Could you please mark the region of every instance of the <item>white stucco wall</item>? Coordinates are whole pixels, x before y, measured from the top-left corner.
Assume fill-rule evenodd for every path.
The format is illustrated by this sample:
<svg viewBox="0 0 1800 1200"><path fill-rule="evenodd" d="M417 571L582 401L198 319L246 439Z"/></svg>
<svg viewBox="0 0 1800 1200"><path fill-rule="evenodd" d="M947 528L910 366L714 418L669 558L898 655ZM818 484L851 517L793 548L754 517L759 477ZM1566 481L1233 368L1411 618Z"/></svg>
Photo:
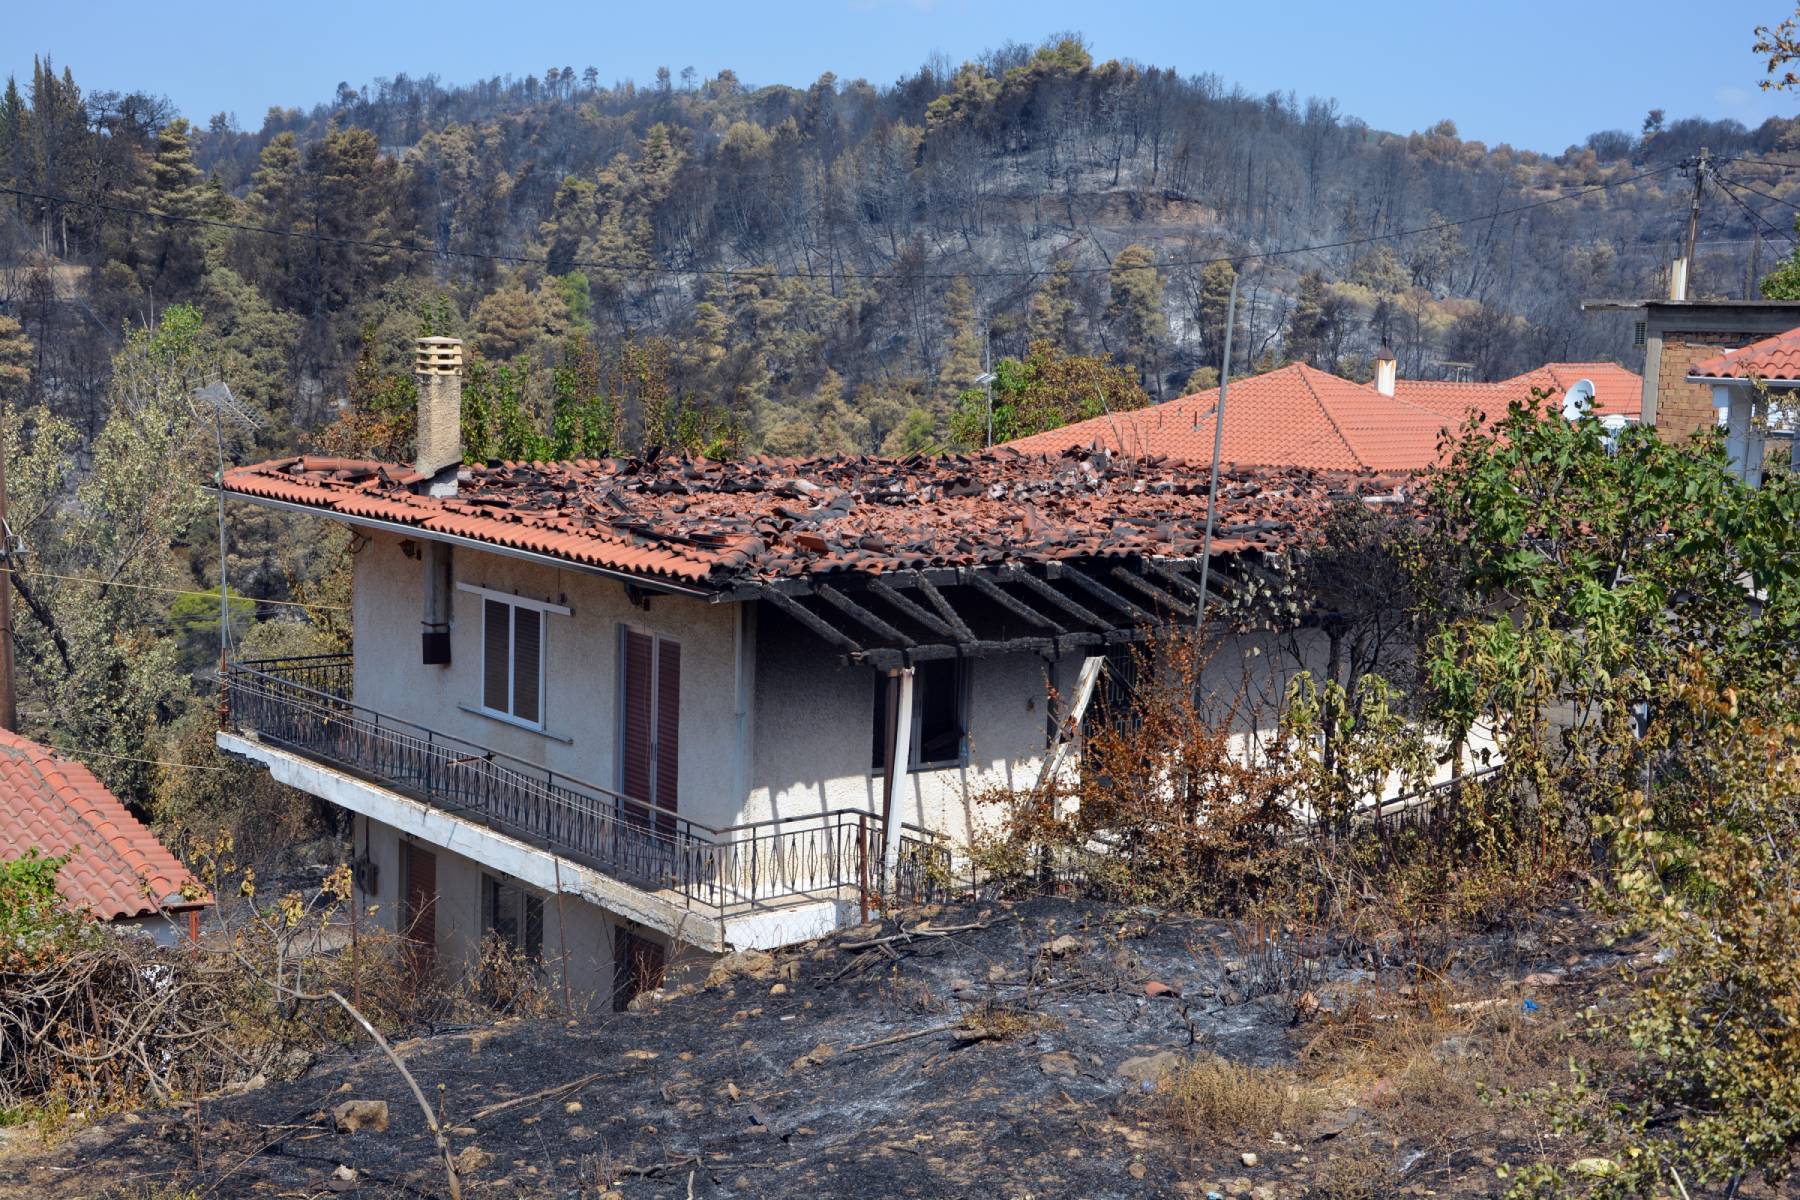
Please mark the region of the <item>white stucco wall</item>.
<svg viewBox="0 0 1800 1200"><path fill-rule="evenodd" d="M843 665L833 653L797 629L764 622L758 630L753 696L751 776L744 819L795 818L842 809L881 812L883 775L871 766L877 671L868 667ZM965 767L909 772L902 785L900 815L903 822L938 831L965 846L979 827L998 820L1000 808L975 802L980 795L999 787L1028 787L1035 783L1046 753L1046 712L1052 684L1065 695L1071 691L1082 659L1074 656L1052 664L1033 654L976 659L968 664L970 733Z"/></svg>
<svg viewBox="0 0 1800 1200"><path fill-rule="evenodd" d="M557 897L443 847L420 844L419 848L435 855L437 888L436 947L440 969L448 978L468 969L475 960L482 932L482 874L487 874L539 896L543 903L543 959L546 982L559 988L566 960L570 989L577 1002L604 1008L610 1001L614 970L614 934L621 922L617 916L577 895L565 894L559 906ZM358 892L357 898L368 922L391 933L397 929L404 903L405 879L400 866L400 846L405 836L392 826L360 815L355 822L356 849L381 865L375 895ZM667 948L669 939L640 925L631 925L636 935L663 942L671 960L676 956Z"/></svg>
<svg viewBox="0 0 1800 1200"><path fill-rule="evenodd" d="M354 555L355 699L364 705L605 788L619 787L618 664L622 624L676 639L681 643L680 766L679 811L709 826L734 822L742 796L735 741L734 650L738 606L672 595L652 595L647 609L630 604L620 582L459 547L452 556L455 581L566 606L571 614L545 616L545 731L537 732L471 711L481 698L481 596L456 590L451 596L452 663L441 667L421 663L424 568L422 559L405 557L398 536L376 534Z"/></svg>

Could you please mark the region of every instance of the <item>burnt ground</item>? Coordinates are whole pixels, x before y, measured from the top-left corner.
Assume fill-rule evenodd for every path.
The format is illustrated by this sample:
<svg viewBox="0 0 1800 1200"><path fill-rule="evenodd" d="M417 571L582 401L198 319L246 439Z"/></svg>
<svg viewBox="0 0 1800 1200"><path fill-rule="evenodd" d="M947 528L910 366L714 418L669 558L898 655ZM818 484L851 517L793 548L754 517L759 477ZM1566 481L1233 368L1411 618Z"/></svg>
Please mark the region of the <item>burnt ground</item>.
<svg viewBox="0 0 1800 1200"><path fill-rule="evenodd" d="M1434 980L1375 961L1379 951L1278 936L1278 949L1246 926L1087 902L1040 900L931 908L742 965L744 971L629 1012L441 1030L396 1046L451 1130L468 1197L1007 1197L1488 1195L1505 1190L1495 1166L1544 1154L1529 1112L1490 1093L1566 1075L1562 1023L1631 955L1603 944L1592 919L1571 904L1521 928L1442 943ZM0 1155L0 1196L446 1196L446 1177L421 1114L394 1068L372 1048L349 1047L276 1082L187 1106L108 1118L46 1144L16 1130ZM1306 1100L1266 1120L1210 1116L1185 1126L1159 1069L1212 1053L1252 1067L1250 1090L1295 1088ZM385 1132L336 1133L329 1110L346 1099L387 1100L392 1126Z"/></svg>

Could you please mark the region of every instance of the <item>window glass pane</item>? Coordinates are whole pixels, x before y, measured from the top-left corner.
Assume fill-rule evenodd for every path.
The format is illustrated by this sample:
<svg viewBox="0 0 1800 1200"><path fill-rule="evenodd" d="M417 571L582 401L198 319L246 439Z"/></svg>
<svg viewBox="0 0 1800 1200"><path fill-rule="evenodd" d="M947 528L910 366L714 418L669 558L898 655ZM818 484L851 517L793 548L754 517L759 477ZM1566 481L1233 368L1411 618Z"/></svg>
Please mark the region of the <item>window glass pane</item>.
<svg viewBox="0 0 1800 1200"><path fill-rule="evenodd" d="M512 606L487 598L484 602L484 638L483 705L492 710L504 712L509 710L509 659Z"/></svg>
<svg viewBox="0 0 1800 1200"><path fill-rule="evenodd" d="M917 726L915 766L951 763L960 761L964 729L963 724L961 675L960 664L955 660L931 660L916 667L914 720Z"/></svg>
<svg viewBox="0 0 1800 1200"><path fill-rule="evenodd" d="M515 607L513 611L514 631L514 664L513 714L524 720L535 722L540 720L539 694L541 671L541 633L542 613L533 609Z"/></svg>

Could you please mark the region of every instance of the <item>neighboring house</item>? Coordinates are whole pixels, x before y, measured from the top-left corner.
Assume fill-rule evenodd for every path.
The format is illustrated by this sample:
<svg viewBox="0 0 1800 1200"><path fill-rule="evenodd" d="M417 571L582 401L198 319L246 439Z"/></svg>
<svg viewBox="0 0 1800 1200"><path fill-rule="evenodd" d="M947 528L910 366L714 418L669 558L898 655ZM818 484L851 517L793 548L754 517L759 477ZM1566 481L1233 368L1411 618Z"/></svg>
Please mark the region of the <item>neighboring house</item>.
<svg viewBox="0 0 1800 1200"><path fill-rule="evenodd" d="M1694 363L1685 380L1692 386L1705 388L1727 431L1727 448L1733 471L1752 486L1760 486L1769 458L1785 458L1791 468L1800 472L1800 437L1795 436L1800 404L1796 404L1796 389L1800 389L1800 327Z"/></svg>
<svg viewBox="0 0 1800 1200"><path fill-rule="evenodd" d="M197 937L200 912L211 902L189 871L86 767L16 733L0 730L0 847L11 858L34 848L47 857L68 857L56 876L56 890L66 907L117 927L135 929L166 943Z"/></svg>
<svg viewBox="0 0 1800 1200"><path fill-rule="evenodd" d="M1610 363L1556 363L1495 384L1396 380L1392 355L1378 359L1376 381L1362 385L1300 363L1228 382L1220 462L1239 466L1288 467L1412 474L1440 463L1445 433L1457 430L1471 411L1491 421L1503 415L1512 400L1529 400L1536 389L1558 397L1584 379L1593 385L1593 411L1605 419L1637 420L1641 380L1634 374ZM1132 455L1158 455L1205 465L1211 462L1220 389L1214 388L1140 410L1091 419L1009 442L1008 446L1026 453L1055 453L1069 448L1096 447Z"/></svg>
<svg viewBox="0 0 1800 1200"><path fill-rule="evenodd" d="M464 961L485 933L564 964L574 988L621 1003L658 980L676 952L787 945L861 918L873 901L918 893L922 875L998 818L984 792L1033 786L1091 693L1101 657L1160 625L1194 621L1207 501L1205 475L1080 452L1050 459L1001 451L969 458L700 461L680 458L459 466L456 344L421 343L420 459L411 466L304 457L228 470L223 487L234 497L341 523L354 531L354 655L232 665L222 749L267 764L275 778L354 812L356 877L378 920L444 960ZM1306 543L1332 505L1352 496L1393 498L1391 479L1275 471L1234 474L1221 487L1209 587L1228 592L1263 558ZM1292 668L1234 644L1276 693Z"/></svg>
<svg viewBox="0 0 1800 1200"><path fill-rule="evenodd" d="M1800 326L1800 302L1757 300L1660 300L1656 301L1602 300L1583 303L1587 311L1628 311L1636 314L1638 330L1636 340L1645 350L1641 406L1642 420L1667 440L1683 440L1716 422L1709 386L1691 381L1694 366L1725 351Z"/></svg>

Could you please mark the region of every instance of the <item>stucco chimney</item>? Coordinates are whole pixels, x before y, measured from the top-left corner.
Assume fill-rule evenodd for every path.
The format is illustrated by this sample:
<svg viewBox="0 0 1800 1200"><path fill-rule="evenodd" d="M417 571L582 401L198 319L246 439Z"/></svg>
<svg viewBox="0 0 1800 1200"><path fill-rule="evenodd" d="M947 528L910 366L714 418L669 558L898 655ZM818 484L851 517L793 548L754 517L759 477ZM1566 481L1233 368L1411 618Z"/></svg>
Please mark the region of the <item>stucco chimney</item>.
<svg viewBox="0 0 1800 1200"><path fill-rule="evenodd" d="M1397 363L1394 355L1389 347L1383 344L1375 357L1375 388L1380 394L1390 397L1394 396L1396 387Z"/></svg>
<svg viewBox="0 0 1800 1200"><path fill-rule="evenodd" d="M462 373L462 343L460 339L445 337L422 337L416 340L415 371L418 394L415 469L422 474L435 477L460 465L463 456L460 436ZM454 490L455 476L452 472L448 482L450 490Z"/></svg>

